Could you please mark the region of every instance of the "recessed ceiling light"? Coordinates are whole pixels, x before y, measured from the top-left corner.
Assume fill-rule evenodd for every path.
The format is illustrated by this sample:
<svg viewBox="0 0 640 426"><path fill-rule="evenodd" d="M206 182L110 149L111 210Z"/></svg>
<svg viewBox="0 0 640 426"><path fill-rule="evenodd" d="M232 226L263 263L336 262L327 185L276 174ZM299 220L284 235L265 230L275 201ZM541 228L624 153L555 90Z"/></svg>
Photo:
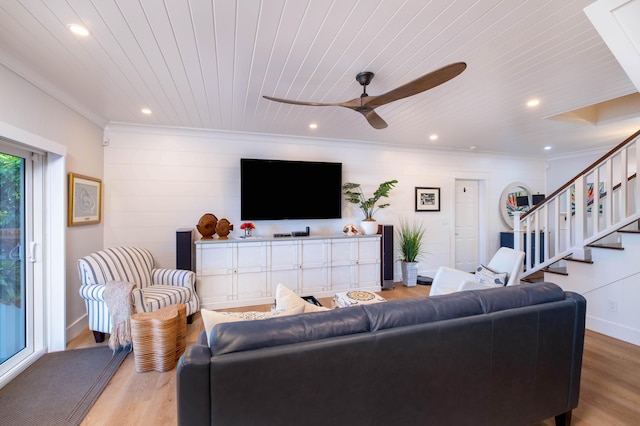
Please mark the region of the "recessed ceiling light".
<svg viewBox="0 0 640 426"><path fill-rule="evenodd" d="M429 136L429 139L432 140L436 140L438 139L438 135L437 134L433 134Z"/></svg>
<svg viewBox="0 0 640 426"><path fill-rule="evenodd" d="M68 29L73 33L80 36L88 36L90 33L87 28L81 25L77 24L71 24L67 25Z"/></svg>
<svg viewBox="0 0 640 426"><path fill-rule="evenodd" d="M310 125L309 123L309 128L311 129L315 129L319 126L315 123L311 123Z"/></svg>
<svg viewBox="0 0 640 426"><path fill-rule="evenodd" d="M545 145L544 150L550 150L553 148L550 146L546 146Z"/></svg>
<svg viewBox="0 0 640 426"><path fill-rule="evenodd" d="M150 109L146 108L142 108L141 111L144 114L148 115L152 114L152 111Z"/></svg>
<svg viewBox="0 0 640 426"><path fill-rule="evenodd" d="M528 101L527 104L528 107L534 107L539 105L540 103L541 102L537 99L532 99Z"/></svg>

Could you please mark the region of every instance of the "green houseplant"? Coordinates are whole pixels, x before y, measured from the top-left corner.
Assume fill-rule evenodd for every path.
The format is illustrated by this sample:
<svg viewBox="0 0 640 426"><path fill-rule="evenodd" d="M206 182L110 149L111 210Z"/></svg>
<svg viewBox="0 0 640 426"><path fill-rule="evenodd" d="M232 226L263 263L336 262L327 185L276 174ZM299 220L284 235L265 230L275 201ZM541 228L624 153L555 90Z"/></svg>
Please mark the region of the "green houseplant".
<svg viewBox="0 0 640 426"><path fill-rule="evenodd" d="M358 205L366 217L361 224L366 234L374 234L377 230L377 224L372 216L380 209L388 207L390 203L377 204L382 197L387 197L391 189L399 182L395 179L381 183L371 197L366 198L361 188L361 184L349 182L343 184L342 191L345 196L346 201Z"/></svg>
<svg viewBox="0 0 640 426"><path fill-rule="evenodd" d="M399 248L402 255L401 263L402 265L402 280L404 285L410 287L415 286L417 282L418 268L419 262L416 260L422 255L424 250L423 239L425 231L423 225L415 222L409 224L406 220L401 220L397 232Z"/></svg>

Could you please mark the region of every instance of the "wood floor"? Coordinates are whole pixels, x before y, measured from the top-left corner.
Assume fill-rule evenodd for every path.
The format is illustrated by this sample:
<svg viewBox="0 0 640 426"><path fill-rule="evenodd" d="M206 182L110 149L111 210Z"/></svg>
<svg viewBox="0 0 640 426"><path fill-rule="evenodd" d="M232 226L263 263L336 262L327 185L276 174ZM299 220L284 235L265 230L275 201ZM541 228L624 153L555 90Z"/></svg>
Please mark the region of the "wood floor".
<svg viewBox="0 0 640 426"><path fill-rule="evenodd" d="M585 343L579 407L573 412L572 426L640 425L640 347L630 344L587 330ZM152 372L136 373L133 354L130 354L83 421L82 425L176 425L176 413L175 369L165 373ZM428 296L429 286L404 287L396 283L396 288L378 293L387 299ZM67 350L97 345L88 330L68 343ZM188 325L187 344L194 343L203 326L200 316L196 315L192 324ZM256 310L269 311L269 305L232 309L238 311ZM555 424L552 418L534 426L551 426ZM319 298L323 306L330 306L330 298Z"/></svg>

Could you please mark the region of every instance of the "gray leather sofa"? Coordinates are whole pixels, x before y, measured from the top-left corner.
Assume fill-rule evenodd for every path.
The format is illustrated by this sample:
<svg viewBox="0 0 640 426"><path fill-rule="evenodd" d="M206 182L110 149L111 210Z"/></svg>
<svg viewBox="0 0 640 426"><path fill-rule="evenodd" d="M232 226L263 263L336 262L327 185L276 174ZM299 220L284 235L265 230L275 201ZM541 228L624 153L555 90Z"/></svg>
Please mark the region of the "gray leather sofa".
<svg viewBox="0 0 640 426"><path fill-rule="evenodd" d="M530 425L556 416L556 424L570 424L572 409L578 405L585 323L585 299L578 294L565 292L553 283L537 283L503 288L460 292L448 295L391 301L375 304L263 320L220 324L215 327L209 345L203 332L197 344L188 347L177 367L178 425L503 425Z"/></svg>

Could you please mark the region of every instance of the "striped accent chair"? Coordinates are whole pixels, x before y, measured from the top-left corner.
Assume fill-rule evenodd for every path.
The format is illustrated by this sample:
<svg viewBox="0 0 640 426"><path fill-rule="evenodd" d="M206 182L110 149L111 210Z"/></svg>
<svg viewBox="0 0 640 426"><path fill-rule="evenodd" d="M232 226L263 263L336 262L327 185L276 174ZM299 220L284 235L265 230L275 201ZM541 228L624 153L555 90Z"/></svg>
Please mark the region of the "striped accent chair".
<svg viewBox="0 0 640 426"><path fill-rule="evenodd" d="M114 247L93 253L79 259L77 263L81 286L79 292L86 305L89 327L93 331L96 342L103 342L105 333L111 333L111 318L104 300L105 284L110 281L120 281L133 283L136 285L132 293L132 301L136 312L150 312L174 304L185 304L189 323L191 323L192 314L199 310L199 300L195 290L195 275L194 271L171 269L155 269L152 255L147 249L135 247Z"/></svg>

